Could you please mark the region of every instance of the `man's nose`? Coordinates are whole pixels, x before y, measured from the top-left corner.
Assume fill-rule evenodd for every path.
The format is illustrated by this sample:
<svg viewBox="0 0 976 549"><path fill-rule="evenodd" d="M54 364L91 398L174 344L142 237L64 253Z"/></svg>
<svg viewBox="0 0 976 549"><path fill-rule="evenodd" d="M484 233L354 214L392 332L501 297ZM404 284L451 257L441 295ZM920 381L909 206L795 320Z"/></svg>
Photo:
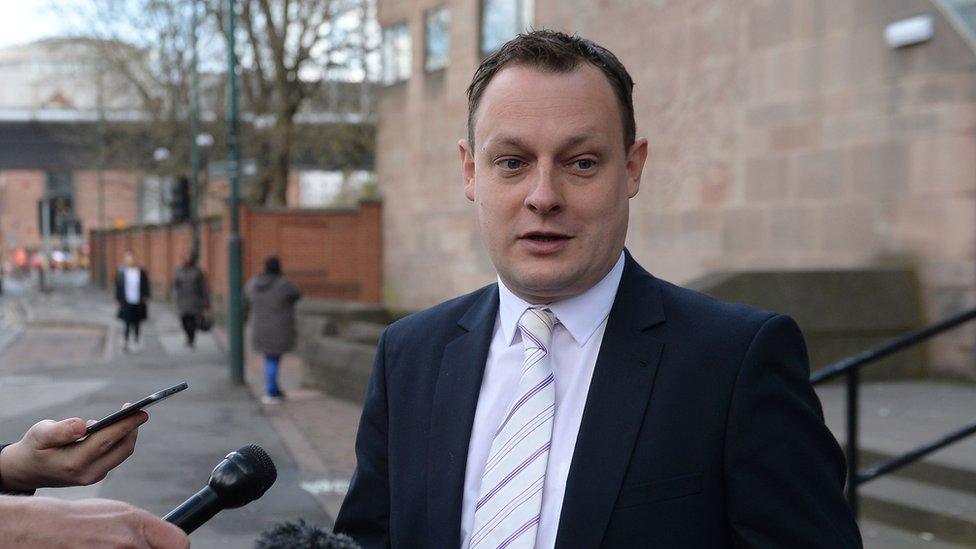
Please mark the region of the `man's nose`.
<svg viewBox="0 0 976 549"><path fill-rule="evenodd" d="M531 187L525 201L526 207L534 213L541 215L547 215L559 212L564 208L564 200L561 187L552 166L540 163L530 183Z"/></svg>

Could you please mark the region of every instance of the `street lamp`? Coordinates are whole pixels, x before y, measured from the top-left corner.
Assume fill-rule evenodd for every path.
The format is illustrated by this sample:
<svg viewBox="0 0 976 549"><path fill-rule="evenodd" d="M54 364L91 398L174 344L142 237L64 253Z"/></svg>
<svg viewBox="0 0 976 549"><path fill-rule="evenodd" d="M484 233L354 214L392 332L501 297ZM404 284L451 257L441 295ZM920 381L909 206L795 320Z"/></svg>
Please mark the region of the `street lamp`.
<svg viewBox="0 0 976 549"><path fill-rule="evenodd" d="M229 207L230 211L228 247L228 355L231 380L237 384L244 384L243 353L243 335L242 264L242 249L239 230L238 193L240 169L240 163L238 143L239 135L237 72L238 66L235 49L235 27L236 23L235 0L227 0L225 18L227 22L226 34L227 48L227 110L227 142L230 196Z"/></svg>
<svg viewBox="0 0 976 549"><path fill-rule="evenodd" d="M201 133L196 136L196 143L198 147L203 148L207 148L211 147L214 143L214 138L211 134L207 133Z"/></svg>
<svg viewBox="0 0 976 549"><path fill-rule="evenodd" d="M171 154L168 148L163 147L159 147L154 150L153 155L154 160L159 163L164 162L170 158Z"/></svg>

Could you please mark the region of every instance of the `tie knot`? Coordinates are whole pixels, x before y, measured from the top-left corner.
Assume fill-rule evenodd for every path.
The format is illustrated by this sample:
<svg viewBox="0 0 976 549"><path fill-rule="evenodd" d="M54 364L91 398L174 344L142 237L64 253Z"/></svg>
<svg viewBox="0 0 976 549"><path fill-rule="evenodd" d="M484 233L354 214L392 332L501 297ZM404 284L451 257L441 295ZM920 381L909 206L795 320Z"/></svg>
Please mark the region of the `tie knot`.
<svg viewBox="0 0 976 549"><path fill-rule="evenodd" d="M518 324L523 334L523 345L525 348L536 347L540 347L543 351L548 353L554 327L558 321L554 313L547 308L530 308L525 310L520 319Z"/></svg>

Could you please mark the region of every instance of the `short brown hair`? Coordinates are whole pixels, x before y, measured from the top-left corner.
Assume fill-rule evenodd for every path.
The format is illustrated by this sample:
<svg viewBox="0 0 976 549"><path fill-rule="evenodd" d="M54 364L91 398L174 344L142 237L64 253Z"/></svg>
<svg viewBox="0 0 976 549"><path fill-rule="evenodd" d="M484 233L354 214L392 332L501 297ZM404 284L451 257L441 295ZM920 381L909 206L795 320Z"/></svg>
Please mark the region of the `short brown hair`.
<svg viewBox="0 0 976 549"><path fill-rule="evenodd" d="M556 31L541 29L520 34L483 60L476 71L468 88L468 142L474 146L474 116L484 92L493 77L506 65L522 65L559 73L571 72L577 68L581 62L587 62L601 70L611 85L620 105L625 151L632 146L636 138L636 129L632 94L634 83L627 70L614 54L605 48L585 38Z"/></svg>

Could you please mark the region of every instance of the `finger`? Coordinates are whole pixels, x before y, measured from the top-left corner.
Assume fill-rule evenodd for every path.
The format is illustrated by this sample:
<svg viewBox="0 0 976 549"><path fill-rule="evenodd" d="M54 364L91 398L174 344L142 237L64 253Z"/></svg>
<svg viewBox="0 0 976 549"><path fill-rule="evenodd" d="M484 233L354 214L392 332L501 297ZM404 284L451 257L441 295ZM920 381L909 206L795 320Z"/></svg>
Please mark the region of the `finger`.
<svg viewBox="0 0 976 549"><path fill-rule="evenodd" d="M101 441L109 440L113 442L125 436L128 432L133 430L148 421L149 417L147 413L143 411L139 411L132 415L108 426L93 434L90 438Z"/></svg>
<svg viewBox="0 0 976 549"><path fill-rule="evenodd" d="M84 435L86 426L84 422L79 418L71 418L60 421L44 420L37 423L29 429L26 436L32 438L37 448L42 449L60 447L74 442Z"/></svg>
<svg viewBox="0 0 976 549"><path fill-rule="evenodd" d="M82 448L85 455L84 459L89 462L94 461L107 452L121 440L133 432L142 424L148 420L148 415L143 412L138 412L133 416L123 419L88 436L82 443Z"/></svg>
<svg viewBox="0 0 976 549"><path fill-rule="evenodd" d="M143 530L148 546L154 549L188 549L190 545L187 535L178 527L147 513L145 514Z"/></svg>
<svg viewBox="0 0 976 549"><path fill-rule="evenodd" d="M92 461L87 468L88 476L84 479L86 484L91 484L99 481L110 471L126 460L133 453L137 437L137 431L132 431L124 438L113 445Z"/></svg>

